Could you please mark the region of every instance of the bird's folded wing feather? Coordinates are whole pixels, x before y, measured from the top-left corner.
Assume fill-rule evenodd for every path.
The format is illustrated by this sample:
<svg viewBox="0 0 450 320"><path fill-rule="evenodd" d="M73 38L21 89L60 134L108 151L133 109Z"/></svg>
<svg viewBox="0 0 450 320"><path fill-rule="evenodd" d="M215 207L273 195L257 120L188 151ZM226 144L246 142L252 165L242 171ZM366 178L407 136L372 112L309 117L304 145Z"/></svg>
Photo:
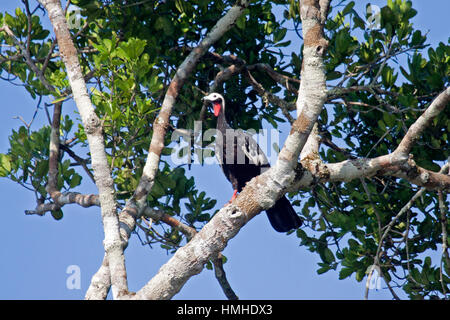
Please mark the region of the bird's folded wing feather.
<svg viewBox="0 0 450 320"><path fill-rule="evenodd" d="M263 166L268 164L268 160L266 156L257 143L250 134L244 131L240 130L239 129L238 144L244 153L252 163L258 166Z"/></svg>

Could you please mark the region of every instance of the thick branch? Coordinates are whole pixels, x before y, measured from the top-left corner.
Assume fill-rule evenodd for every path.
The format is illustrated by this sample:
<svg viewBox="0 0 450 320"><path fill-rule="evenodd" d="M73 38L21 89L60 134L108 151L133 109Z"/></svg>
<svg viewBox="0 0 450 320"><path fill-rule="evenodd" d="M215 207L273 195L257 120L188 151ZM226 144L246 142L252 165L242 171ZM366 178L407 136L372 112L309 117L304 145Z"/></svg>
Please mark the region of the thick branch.
<svg viewBox="0 0 450 320"><path fill-rule="evenodd" d="M103 260L101 266L99 269L94 275L91 280L91 282L85 296L87 300L105 300L107 296L111 286L111 278L108 261L106 254Z"/></svg>
<svg viewBox="0 0 450 320"><path fill-rule="evenodd" d="M375 158L364 158L348 160L337 163L324 164L315 154L318 146L312 136L309 140L310 145L304 148L305 157L302 156L302 165L310 172L304 172L295 182L292 190L311 186L310 184L316 181L325 182L344 181L346 182L364 177L370 177L374 175L390 175L402 178L416 185L432 190L450 190L450 177L444 174L433 172L417 166L408 153L412 147L413 143L420 137L420 135L439 113L443 110L450 100L450 87L437 96L427 109L415 122L408 130L407 133L395 151L389 154ZM310 153L307 149L311 149Z"/></svg>
<svg viewBox="0 0 450 320"><path fill-rule="evenodd" d="M322 25L325 24L327 18L331 0L321 0L319 1L320 11L320 21Z"/></svg>
<svg viewBox="0 0 450 320"><path fill-rule="evenodd" d="M365 177L369 178L378 175L389 175L404 179L412 183L430 190L450 190L450 180L447 175L427 170L416 165L411 159L407 160L395 153L390 154L374 158L363 158L347 160L341 162L324 164L321 160L310 163L307 170L304 169L299 172L293 184L289 187L289 191L296 191L300 189L309 188L319 182L347 182Z"/></svg>
<svg viewBox="0 0 450 320"><path fill-rule="evenodd" d="M450 191L450 176L425 169L418 166L416 164L411 158L408 161L400 165L396 166L391 166L385 169L380 170L378 174L391 175L404 179L414 184L419 186L424 187L429 190L437 190Z"/></svg>
<svg viewBox="0 0 450 320"><path fill-rule="evenodd" d="M104 245L106 254L109 260L109 265L112 271L111 278L113 293L115 298L128 294L125 264L122 244L119 231L119 223L116 211L116 204L114 196L113 180L110 172L105 150L105 146L100 119L97 116L90 100L78 58L76 49L74 45L68 28L66 19L59 0L38 0L47 11L55 32L59 47L61 56L66 68L69 81L79 113L88 139L92 160L92 166L97 186L99 190L99 199L101 204L102 218L105 234Z"/></svg>
<svg viewBox="0 0 450 320"><path fill-rule="evenodd" d="M62 101L54 105L53 119L51 129L50 142L49 151L50 149L49 159L48 182L46 189L54 201L55 194L58 190L57 187L58 169L60 149L59 147L60 145L60 121L61 117Z"/></svg>
<svg viewBox="0 0 450 320"><path fill-rule="evenodd" d="M182 223L178 220L160 210L157 210L147 207L144 212L144 215L155 220L164 222L169 225L173 228L178 230L183 233L186 237L189 242L197 233L195 229L186 225ZM212 260L214 266L216 279L217 279L224 293L229 300L238 300L238 298L231 287L227 279L226 274L223 267L223 256L220 252L217 257Z"/></svg>
<svg viewBox="0 0 450 320"><path fill-rule="evenodd" d="M136 293L135 299L169 299L179 291L190 277L201 272L205 263L210 259L218 255L225 248L227 240L235 236L239 230L245 223L245 215L237 210L235 206L231 204L220 210L200 231L196 236L183 247L177 250L174 255L143 288Z"/></svg>
<svg viewBox="0 0 450 320"><path fill-rule="evenodd" d="M82 194L75 192L68 192L62 193L57 190L53 192L53 198L52 196L53 203L46 203L40 204L33 210L28 210L24 212L30 215L32 214L43 215L47 212L56 210L61 208L67 204L77 204L85 208L93 206L100 206L100 203L98 195L92 194Z"/></svg>
<svg viewBox="0 0 450 320"><path fill-rule="evenodd" d="M404 155L408 155L415 142L420 137L423 132L431 123L434 118L447 106L450 101L450 87L448 87L434 99L430 106L426 110L415 122L408 130L397 149L397 151Z"/></svg>

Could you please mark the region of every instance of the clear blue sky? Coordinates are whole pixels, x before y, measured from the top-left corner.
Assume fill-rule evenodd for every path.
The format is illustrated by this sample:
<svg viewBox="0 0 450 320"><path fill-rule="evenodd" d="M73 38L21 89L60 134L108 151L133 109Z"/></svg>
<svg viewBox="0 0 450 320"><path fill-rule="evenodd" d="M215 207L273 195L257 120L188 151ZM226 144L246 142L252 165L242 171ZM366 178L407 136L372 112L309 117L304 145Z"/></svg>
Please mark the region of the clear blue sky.
<svg viewBox="0 0 450 320"><path fill-rule="evenodd" d="M103 233L99 208L84 209L75 205L64 207L64 218L57 222L49 215L42 217L25 215L24 210L35 208L34 194L9 180L2 178L0 182L0 196L2 200L2 229L0 236L0 299L82 299L89 285L91 277L98 268L103 258ZM353 275L350 279L339 281L337 271L318 276L316 270L320 258L299 245L299 240L294 234L289 236L274 232L267 221L265 214L261 214L247 224L235 238L230 241L224 253L230 260L224 265L231 285L241 299L363 299L365 282L357 283ZM0 91L2 114L0 121L0 152L6 153L9 147L8 138L12 129L17 129L22 123L13 117L20 115L29 122L37 105L23 88L0 81ZM126 251L128 278L130 290L139 290L171 256L157 248L152 250L141 245L136 236L133 236ZM450 35L447 22L450 5L449 0L414 0L413 5L419 13L414 19L415 27L429 32L428 38L434 47L440 41L446 42ZM210 197L216 198L221 206L230 199L232 190L218 166L193 167L192 173L196 178L199 190L207 190ZM225 299L212 271L206 270L190 279L175 299ZM66 288L66 268L72 264L81 268L81 290L70 290ZM12 12L16 6L23 6L19 0L1 0L0 11ZM372 290L369 297L373 299L390 299L391 295L386 289L378 292ZM45 114L41 109L32 127L36 129L46 121ZM97 193L95 186L84 179L87 185L79 192L88 193ZM64 111L73 110L73 103L66 103ZM358 1L357 7L362 8L368 1ZM386 1L371 1L371 3L382 6ZM284 134L289 128L283 127Z"/></svg>

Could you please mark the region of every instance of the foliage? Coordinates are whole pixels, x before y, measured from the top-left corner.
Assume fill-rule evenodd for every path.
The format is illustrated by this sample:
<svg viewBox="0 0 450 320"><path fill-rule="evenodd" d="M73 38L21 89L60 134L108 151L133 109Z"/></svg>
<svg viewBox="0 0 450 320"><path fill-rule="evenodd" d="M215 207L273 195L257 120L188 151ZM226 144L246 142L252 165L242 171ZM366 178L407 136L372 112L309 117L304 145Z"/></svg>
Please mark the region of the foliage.
<svg viewBox="0 0 450 320"><path fill-rule="evenodd" d="M169 83L181 62L234 1L220 0L162 1L72 0L81 10L80 25L72 30L84 72L88 77L91 99L103 123L106 146L119 202L123 205L137 187L153 132L152 126ZM319 152L324 162L335 162L355 157L373 157L393 151L409 127L443 88L450 84L450 45L441 42L434 49L428 45L426 35L413 27L412 20L416 13L410 1L390 0L382 9L379 29L368 29L365 24L368 16L354 9L355 1L341 1L330 12L325 28L329 44L326 65L328 83L333 92L318 122L323 142ZM414 195L418 188L401 179L379 176L364 181L318 184L313 189L289 195L306 223L296 234L305 248L320 255L318 274L337 269L341 280L354 274L357 281L362 281L380 249L380 264L384 277L392 288L400 287L413 299L444 297L450 290L449 265L444 261L432 261L430 256L441 249L442 236L437 194L428 191L396 223L386 239L380 244L381 235L391 220ZM266 64L282 76L299 79L302 57L299 37L301 24L297 1L258 0L253 2L233 28L211 50L222 56L234 56L245 62L248 71L256 64ZM19 40L26 45L33 60L57 92L49 92L27 64L21 50L5 32L0 32L0 43L5 46L0 55L1 71L12 81L20 81L33 98L45 98L49 101L63 101L71 98L67 76L50 34L42 25L39 8L28 21L26 10L19 8L13 13L0 13L0 25L7 24ZM169 134L166 139L162 166L148 200L149 206L160 209L199 229L214 214L215 204L214 195L197 189L194 178L182 167L175 167L169 158L172 148ZM0 155L0 176L9 178L36 192L39 201L51 201L46 191L50 128L46 126L34 131L22 126L10 136L10 151ZM227 116L232 126L247 129L275 127L284 120L277 106L260 97L243 72L224 82L222 90L227 100ZM171 118L171 129L194 129L194 122L200 119L203 93L208 91L217 73L229 64L206 56L182 89ZM450 109L446 108L411 151L416 163L436 172L449 155ZM88 154L86 135L76 115L64 115L61 127L61 142L78 154ZM60 159L58 185L59 190L82 189L82 167L65 152ZM256 68L252 73L265 90L282 98L287 102L295 102L297 82L279 83ZM152 240L168 250L175 250L183 238L179 230L169 230L160 238L155 225L146 231ZM215 121L209 114L204 121L204 128L215 127ZM359 86L367 89L342 92L338 89Z"/></svg>

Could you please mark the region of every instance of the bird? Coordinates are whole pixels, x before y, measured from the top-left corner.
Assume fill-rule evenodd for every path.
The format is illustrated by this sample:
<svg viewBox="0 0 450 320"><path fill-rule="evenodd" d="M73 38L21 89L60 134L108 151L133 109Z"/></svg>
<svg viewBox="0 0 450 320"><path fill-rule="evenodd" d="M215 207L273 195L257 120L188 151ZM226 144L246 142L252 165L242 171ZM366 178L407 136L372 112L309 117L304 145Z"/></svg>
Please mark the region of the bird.
<svg viewBox="0 0 450 320"><path fill-rule="evenodd" d="M215 145L215 155L226 177L232 184L234 191L230 203L237 197L237 193L244 188L246 183L271 167L266 156L257 143L250 134L240 129L235 130L228 125L225 115L225 99L221 94L214 92L202 98L206 103L210 103L213 107L214 115L217 119L217 135ZM289 200L283 195L271 208L266 210L267 217L272 227L278 232L287 232L293 229L297 229L302 225L302 221L293 208Z"/></svg>

